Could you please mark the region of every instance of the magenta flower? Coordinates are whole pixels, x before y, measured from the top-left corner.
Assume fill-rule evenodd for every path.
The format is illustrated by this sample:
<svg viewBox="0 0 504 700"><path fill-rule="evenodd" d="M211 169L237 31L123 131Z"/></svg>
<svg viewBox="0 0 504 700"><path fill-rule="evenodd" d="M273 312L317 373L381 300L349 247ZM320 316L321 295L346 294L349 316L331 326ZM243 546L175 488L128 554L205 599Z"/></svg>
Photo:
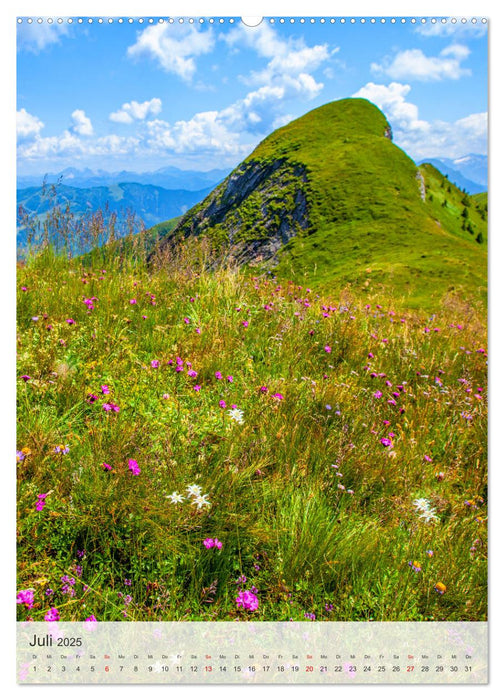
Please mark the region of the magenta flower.
<svg viewBox="0 0 504 700"><path fill-rule="evenodd" d="M379 390L378 390L372 395L375 396L373 397L378 399L382 397L382 392Z"/></svg>
<svg viewBox="0 0 504 700"><path fill-rule="evenodd" d="M184 323L186 324L190 324L190 319L186 317L184 319Z"/></svg>
<svg viewBox="0 0 504 700"><path fill-rule="evenodd" d="M157 360L152 360L151 363L151 367L154 368L159 368L160 362Z"/></svg>
<svg viewBox="0 0 504 700"><path fill-rule="evenodd" d="M210 538L208 538L203 541L205 548L209 549L214 547L214 540Z"/></svg>
<svg viewBox="0 0 504 700"><path fill-rule="evenodd" d="M262 393L266 393L268 392L268 388L266 386L262 386L261 388L260 386L260 392Z"/></svg>
<svg viewBox="0 0 504 700"><path fill-rule="evenodd" d="M230 383L233 383L234 379L233 381L233 377L232 375L228 375L227 377L227 381Z"/></svg>
<svg viewBox="0 0 504 700"><path fill-rule="evenodd" d="M88 403L93 404L98 398L99 397L93 394L88 394L87 399L86 399Z"/></svg>
<svg viewBox="0 0 504 700"><path fill-rule="evenodd" d="M252 611L258 609L258 599L256 595L248 590L245 591L240 591L236 599L237 607L243 607L243 609Z"/></svg>
<svg viewBox="0 0 504 700"><path fill-rule="evenodd" d="M95 616L91 615L92 616L87 617L84 623L83 624L84 629L87 631L93 631L97 628L98 622Z"/></svg>
<svg viewBox="0 0 504 700"><path fill-rule="evenodd" d="M22 379L26 382L27 382L32 378L28 375L21 375L21 379Z"/></svg>
<svg viewBox="0 0 504 700"><path fill-rule="evenodd" d="M324 349L326 353L331 353L331 347L328 345L326 345Z"/></svg>
<svg viewBox="0 0 504 700"><path fill-rule="evenodd" d="M141 471L136 460L130 459L128 461L128 467L130 471L131 471L133 475L139 475Z"/></svg>
<svg viewBox="0 0 504 700"><path fill-rule="evenodd" d="M221 372L220 371L216 371L215 374L216 379L221 380L223 376Z"/></svg>
<svg viewBox="0 0 504 700"><path fill-rule="evenodd" d="M198 374L195 370L191 369L187 373L189 377L193 377L194 378L198 376Z"/></svg>
<svg viewBox="0 0 504 700"><path fill-rule="evenodd" d="M432 462L433 461L431 457L427 455L424 455L424 460L428 462Z"/></svg>
<svg viewBox="0 0 504 700"><path fill-rule="evenodd" d="M132 304L132 305L137 303L137 301L134 297L133 299L130 299L129 303Z"/></svg>
<svg viewBox="0 0 504 700"><path fill-rule="evenodd" d="M17 604L22 604L26 605L28 609L32 609L34 602L34 593L33 589L25 589L18 592L16 600Z"/></svg>
<svg viewBox="0 0 504 700"><path fill-rule="evenodd" d="M246 328L248 327L249 323L248 321L244 320L243 322L242 320L242 325Z"/></svg>
<svg viewBox="0 0 504 700"><path fill-rule="evenodd" d="M108 385L103 385L102 384L101 389L102 394L109 394L110 392Z"/></svg>
<svg viewBox="0 0 504 700"><path fill-rule="evenodd" d="M75 323L75 322L72 318L66 320L67 324L72 325L76 324Z"/></svg>
<svg viewBox="0 0 504 700"><path fill-rule="evenodd" d="M271 395L271 396L279 401L283 400L284 398L284 396L280 393L275 393Z"/></svg>
<svg viewBox="0 0 504 700"><path fill-rule="evenodd" d="M51 622L60 620L60 616L59 612L57 608L50 608L50 609L46 614L44 617L45 620Z"/></svg>
<svg viewBox="0 0 504 700"><path fill-rule="evenodd" d="M388 447L392 445L392 443L391 439L387 438L382 438L380 441L383 446Z"/></svg>
<svg viewBox="0 0 504 700"><path fill-rule="evenodd" d="M201 389L201 385L196 385L192 388L197 392L199 392Z"/></svg>
<svg viewBox="0 0 504 700"><path fill-rule="evenodd" d="M224 400L220 400L219 402L219 406L222 408L226 408L226 402Z"/></svg>
<svg viewBox="0 0 504 700"><path fill-rule="evenodd" d="M110 464L104 462L102 465L105 470L110 471L111 471L112 468Z"/></svg>
<svg viewBox="0 0 504 700"><path fill-rule="evenodd" d="M112 402L107 403L103 404L103 409L107 412L113 411L114 412L119 412L120 410L119 406Z"/></svg>

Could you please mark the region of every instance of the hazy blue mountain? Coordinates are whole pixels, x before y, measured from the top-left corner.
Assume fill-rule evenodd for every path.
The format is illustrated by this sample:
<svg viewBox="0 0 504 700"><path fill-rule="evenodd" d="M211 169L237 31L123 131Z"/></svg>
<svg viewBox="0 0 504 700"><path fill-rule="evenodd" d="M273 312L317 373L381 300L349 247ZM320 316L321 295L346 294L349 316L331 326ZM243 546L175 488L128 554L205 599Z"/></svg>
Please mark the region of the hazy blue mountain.
<svg viewBox="0 0 504 700"><path fill-rule="evenodd" d="M17 181L18 190L30 187L41 187L45 177L47 184L54 184L60 181L62 185L79 188L106 187L126 183L136 183L144 185L152 185L170 190L183 190L196 191L215 186L229 174L229 169L216 169L206 172L187 170L182 170L172 166L168 166L151 172L140 173L132 171L107 172L102 170L93 171L88 168L80 169L69 167L57 173L51 173L36 175L18 176Z"/></svg>
<svg viewBox="0 0 504 700"><path fill-rule="evenodd" d="M83 188L71 187L62 184L55 187L56 197L48 196L52 188L48 187L45 192L40 186L17 189L17 205L41 220L55 204L64 208L68 202L73 215L80 216L107 207L109 211L124 215L129 210L145 223L146 228L161 222L182 215L191 207L200 201L211 191L212 186L196 191L177 189L168 190L161 187L136 183L121 183L108 186ZM17 235L18 246L23 246L26 242L26 232L19 225Z"/></svg>
<svg viewBox="0 0 504 700"><path fill-rule="evenodd" d="M484 155L470 154L456 159L442 158L429 158L421 160L416 164L430 163L445 175L461 189L465 189L468 193L473 194L484 192L488 190L488 158Z"/></svg>

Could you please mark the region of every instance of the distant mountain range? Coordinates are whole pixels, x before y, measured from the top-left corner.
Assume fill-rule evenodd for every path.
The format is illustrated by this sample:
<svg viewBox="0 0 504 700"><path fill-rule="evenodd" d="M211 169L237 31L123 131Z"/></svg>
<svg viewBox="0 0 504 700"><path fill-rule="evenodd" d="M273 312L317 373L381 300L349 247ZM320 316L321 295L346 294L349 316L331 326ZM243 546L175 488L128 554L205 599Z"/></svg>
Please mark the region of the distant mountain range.
<svg viewBox="0 0 504 700"><path fill-rule="evenodd" d="M69 203L71 213L77 217L99 210L106 210L125 216L127 212L134 213L137 219L142 220L146 227L150 227L160 222L182 215L192 206L200 201L212 190L211 185L199 190L174 189L170 190L160 187L135 183L121 183L108 186L80 187L72 187L62 184L55 186L53 196L50 187L45 189L39 186L17 189L17 205L25 210L31 216L43 221L48 211L57 205L63 208ZM17 246L22 249L27 241L27 232L19 221L17 236Z"/></svg>
<svg viewBox="0 0 504 700"><path fill-rule="evenodd" d="M428 158L417 162L418 165L426 163L430 163L446 176L461 189L465 189L470 195L488 191L488 158L484 155L470 154L456 159L440 158Z"/></svg>
<svg viewBox="0 0 504 700"><path fill-rule="evenodd" d="M35 175L23 175L17 177L17 188L41 187L45 178L46 184L55 184L59 182L63 185L78 188L108 187L122 183L135 183L143 185L150 185L170 190L181 190L196 191L215 186L229 174L229 169L216 169L204 172L188 170L183 170L170 166L155 171L139 173L132 171L107 172L103 170L78 169L70 167L60 172Z"/></svg>

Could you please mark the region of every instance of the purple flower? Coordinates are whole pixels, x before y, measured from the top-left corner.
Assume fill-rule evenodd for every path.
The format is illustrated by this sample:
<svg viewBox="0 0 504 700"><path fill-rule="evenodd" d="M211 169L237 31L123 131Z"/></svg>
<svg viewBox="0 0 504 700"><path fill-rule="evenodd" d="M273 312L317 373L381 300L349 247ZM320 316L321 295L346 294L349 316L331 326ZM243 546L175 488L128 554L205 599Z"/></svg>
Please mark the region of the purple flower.
<svg viewBox="0 0 504 700"><path fill-rule="evenodd" d="M219 402L219 406L222 408L226 408L226 402L224 400L220 400Z"/></svg>
<svg viewBox="0 0 504 700"><path fill-rule="evenodd" d="M392 441L388 438L382 438L380 441L383 446L388 447L392 445Z"/></svg>
<svg viewBox="0 0 504 700"><path fill-rule="evenodd" d="M382 393L380 390L378 390L373 394L374 398L378 399L382 397L383 394Z"/></svg>
<svg viewBox="0 0 504 700"><path fill-rule="evenodd" d="M189 377L193 377L194 378L198 376L198 374L195 370L191 369L187 373Z"/></svg>
<svg viewBox="0 0 504 700"><path fill-rule="evenodd" d="M105 470L110 471L111 471L112 468L110 464L104 462L102 465Z"/></svg>
<svg viewBox="0 0 504 700"><path fill-rule="evenodd" d="M326 353L331 353L331 347L328 345L326 345L324 349Z"/></svg>
<svg viewBox="0 0 504 700"><path fill-rule="evenodd" d="M103 404L103 409L107 412L113 411L114 412L119 412L120 410L119 406L112 402L107 403Z"/></svg>
<svg viewBox="0 0 504 700"><path fill-rule="evenodd" d="M67 324L72 325L76 324L74 320L70 318L71 319L66 319Z"/></svg>
<svg viewBox="0 0 504 700"><path fill-rule="evenodd" d="M110 389L109 389L108 385L101 385L101 393L105 395L110 393Z"/></svg>
<svg viewBox="0 0 504 700"><path fill-rule="evenodd" d="M240 591L236 599L237 607L243 607L243 609L252 611L258 609L258 599L256 595L248 590L245 591Z"/></svg>
<svg viewBox="0 0 504 700"><path fill-rule="evenodd" d="M196 385L192 388L197 392L199 392L201 389L201 385Z"/></svg>
<svg viewBox="0 0 504 700"><path fill-rule="evenodd" d="M431 457L427 455L424 455L424 460L428 462L432 462L433 461Z"/></svg>
<svg viewBox="0 0 504 700"><path fill-rule="evenodd" d="M132 305L137 303L137 301L134 297L133 299L130 299L129 303L132 304Z"/></svg>
<svg viewBox="0 0 504 700"><path fill-rule="evenodd" d="M215 374L216 379L221 380L223 376L221 372L220 371L216 371Z"/></svg>
<svg viewBox="0 0 504 700"><path fill-rule="evenodd" d="M283 400L284 398L284 396L280 393L275 393L271 395L271 396L279 401Z"/></svg>
<svg viewBox="0 0 504 700"><path fill-rule="evenodd" d="M21 379L22 379L26 382L28 382L31 378L30 376L25 374L26 375L21 375Z"/></svg>
<svg viewBox="0 0 504 700"><path fill-rule="evenodd" d="M93 394L88 394L87 399L86 399L88 403L93 404L98 398L99 397Z"/></svg>
<svg viewBox="0 0 504 700"><path fill-rule="evenodd" d="M130 459L128 461L128 466L129 470L134 474L132 475L139 475L141 471L136 460Z"/></svg>
<svg viewBox="0 0 504 700"><path fill-rule="evenodd" d="M34 593L33 589L25 589L18 592L16 600L17 604L22 604L26 605L28 609L32 609L34 602Z"/></svg>
<svg viewBox="0 0 504 700"><path fill-rule="evenodd" d="M87 631L94 631L97 627L97 621L96 616L92 615L88 617L87 617L84 623L83 624L84 629Z"/></svg>
<svg viewBox="0 0 504 700"><path fill-rule="evenodd" d="M44 617L45 620L50 622L55 621L59 621L60 617L59 612L57 608L50 608L50 609L46 614Z"/></svg>
<svg viewBox="0 0 504 700"><path fill-rule="evenodd" d="M233 383L234 379L233 381L233 377L232 375L228 375L227 377L227 381L230 383Z"/></svg>
<svg viewBox="0 0 504 700"><path fill-rule="evenodd" d="M151 367L154 368L158 368L160 364L158 360L152 360L151 363Z"/></svg>

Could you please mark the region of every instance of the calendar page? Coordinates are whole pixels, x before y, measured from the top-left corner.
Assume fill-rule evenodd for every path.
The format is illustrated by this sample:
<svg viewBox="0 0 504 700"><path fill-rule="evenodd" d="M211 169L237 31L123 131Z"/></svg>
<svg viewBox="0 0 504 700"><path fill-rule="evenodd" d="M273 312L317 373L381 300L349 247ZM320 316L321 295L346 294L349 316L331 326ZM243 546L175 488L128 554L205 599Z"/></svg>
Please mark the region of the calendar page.
<svg viewBox="0 0 504 700"><path fill-rule="evenodd" d="M487 448L488 18L480 16L135 16L18 16L17 37L17 436L17 683L24 684L482 684L488 683Z"/></svg>

